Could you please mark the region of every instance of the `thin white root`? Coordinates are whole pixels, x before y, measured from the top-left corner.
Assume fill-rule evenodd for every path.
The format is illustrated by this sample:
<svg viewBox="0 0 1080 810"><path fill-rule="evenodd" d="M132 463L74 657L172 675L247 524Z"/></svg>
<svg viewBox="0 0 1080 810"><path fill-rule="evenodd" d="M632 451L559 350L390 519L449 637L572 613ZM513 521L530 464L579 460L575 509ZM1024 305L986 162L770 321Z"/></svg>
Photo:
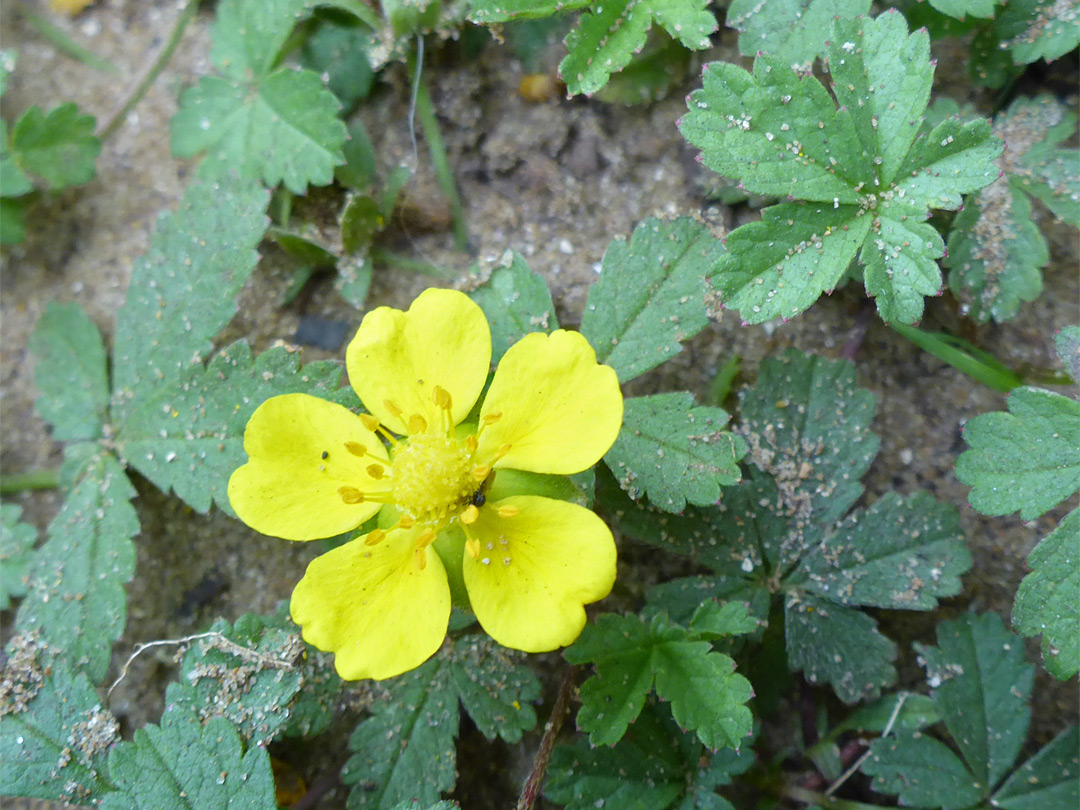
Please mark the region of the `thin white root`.
<svg viewBox="0 0 1080 810"><path fill-rule="evenodd" d="M825 796L830 796L857 771L871 754L869 748L825 791ZM880 736L885 737L889 735L909 694L903 691L899 696L888 721Z"/></svg>

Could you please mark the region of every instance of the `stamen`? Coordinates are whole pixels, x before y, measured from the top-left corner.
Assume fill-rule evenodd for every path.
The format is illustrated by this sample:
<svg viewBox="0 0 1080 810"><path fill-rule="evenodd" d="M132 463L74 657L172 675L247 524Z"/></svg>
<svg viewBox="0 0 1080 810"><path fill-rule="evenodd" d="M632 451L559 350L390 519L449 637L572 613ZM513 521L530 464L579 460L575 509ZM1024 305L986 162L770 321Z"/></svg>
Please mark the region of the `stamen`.
<svg viewBox="0 0 1080 810"><path fill-rule="evenodd" d="M475 453L478 447L478 441L476 435L473 434L468 436L465 441L466 450L470 455Z"/></svg>
<svg viewBox="0 0 1080 810"><path fill-rule="evenodd" d="M364 457L367 453L367 448L358 442L350 441L345 443L345 448L352 454L359 457Z"/></svg>
<svg viewBox="0 0 1080 810"><path fill-rule="evenodd" d="M381 480L385 473L385 468L378 464L372 464L365 469L370 477L376 480Z"/></svg>
<svg viewBox="0 0 1080 810"><path fill-rule="evenodd" d="M411 517L403 514L399 519L396 525L396 528L406 529L411 529L415 524L415 520Z"/></svg>
<svg viewBox="0 0 1080 810"><path fill-rule="evenodd" d="M433 390L433 399L436 406L446 411L452 410L452 398L449 392L440 386L436 385Z"/></svg>
<svg viewBox="0 0 1080 810"><path fill-rule="evenodd" d="M515 517L520 514L520 508L512 505L505 505L500 507L496 510L500 517L507 518Z"/></svg>
<svg viewBox="0 0 1080 810"><path fill-rule="evenodd" d="M481 482L485 480L491 471L490 465L479 465L473 469L472 474L473 477L476 481Z"/></svg>
<svg viewBox="0 0 1080 810"><path fill-rule="evenodd" d="M476 538L469 538L465 545L465 552L473 559L478 559L480 552L480 541Z"/></svg>
<svg viewBox="0 0 1080 810"><path fill-rule="evenodd" d="M494 455L493 462L497 461L503 457L512 449L512 445L508 443L503 445L498 449Z"/></svg>
<svg viewBox="0 0 1080 810"><path fill-rule="evenodd" d="M474 504L470 504L460 515L460 519L463 524L470 525L476 522L479 516L479 510Z"/></svg>
<svg viewBox="0 0 1080 810"><path fill-rule="evenodd" d="M423 571L426 567L426 561L427 557L425 547L419 545L414 551L414 561L419 571Z"/></svg>
<svg viewBox="0 0 1080 810"><path fill-rule="evenodd" d="M379 431L380 423L378 419L370 414L365 413L358 415L362 423L367 430L373 433Z"/></svg>
<svg viewBox="0 0 1080 810"><path fill-rule="evenodd" d="M409 417L408 426L410 434L414 435L426 432L427 428L427 421L419 414L414 414Z"/></svg>
<svg viewBox="0 0 1080 810"><path fill-rule="evenodd" d="M437 537L437 533L431 529L422 533L417 539L418 548L423 548L431 544Z"/></svg>
<svg viewBox="0 0 1080 810"><path fill-rule="evenodd" d="M387 398L383 403L384 407L396 418L400 419L403 414L402 410L397 404Z"/></svg>
<svg viewBox="0 0 1080 810"><path fill-rule="evenodd" d="M484 416L483 421L485 425L490 425L494 424L500 420L503 414L499 411L495 411Z"/></svg>
<svg viewBox="0 0 1080 810"><path fill-rule="evenodd" d="M365 545L370 546L378 545L386 536L386 532L380 529L373 529L367 536L364 541Z"/></svg>
<svg viewBox="0 0 1080 810"><path fill-rule="evenodd" d="M337 490L344 503L349 504L356 504L363 503L365 499L364 494L359 490L353 487L343 486Z"/></svg>

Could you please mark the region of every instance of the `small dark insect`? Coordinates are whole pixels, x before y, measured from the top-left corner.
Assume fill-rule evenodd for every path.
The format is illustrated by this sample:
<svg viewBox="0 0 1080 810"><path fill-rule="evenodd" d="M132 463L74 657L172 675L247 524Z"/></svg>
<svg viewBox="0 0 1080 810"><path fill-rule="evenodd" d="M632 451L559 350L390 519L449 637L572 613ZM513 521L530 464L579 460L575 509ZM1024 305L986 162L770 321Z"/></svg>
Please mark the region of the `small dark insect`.
<svg viewBox="0 0 1080 810"><path fill-rule="evenodd" d="M471 505L478 507L483 506L486 502L486 496L484 488L482 487L474 492L470 501Z"/></svg>
<svg viewBox="0 0 1080 810"><path fill-rule="evenodd" d="M321 452L321 458L324 459L328 458L328 451L325 451L325 450Z"/></svg>

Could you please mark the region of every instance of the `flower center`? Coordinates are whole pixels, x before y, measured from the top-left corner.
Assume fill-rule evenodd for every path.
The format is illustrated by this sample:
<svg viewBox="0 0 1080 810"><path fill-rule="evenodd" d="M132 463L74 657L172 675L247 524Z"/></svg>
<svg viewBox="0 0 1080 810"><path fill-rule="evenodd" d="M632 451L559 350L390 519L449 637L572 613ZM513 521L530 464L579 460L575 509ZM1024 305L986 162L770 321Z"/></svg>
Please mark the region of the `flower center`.
<svg viewBox="0 0 1080 810"><path fill-rule="evenodd" d="M392 462L392 499L401 512L420 522L442 522L463 510L469 503L478 483L473 473L474 467L472 456L465 443L449 436L420 433L409 438L408 442L399 446Z"/></svg>

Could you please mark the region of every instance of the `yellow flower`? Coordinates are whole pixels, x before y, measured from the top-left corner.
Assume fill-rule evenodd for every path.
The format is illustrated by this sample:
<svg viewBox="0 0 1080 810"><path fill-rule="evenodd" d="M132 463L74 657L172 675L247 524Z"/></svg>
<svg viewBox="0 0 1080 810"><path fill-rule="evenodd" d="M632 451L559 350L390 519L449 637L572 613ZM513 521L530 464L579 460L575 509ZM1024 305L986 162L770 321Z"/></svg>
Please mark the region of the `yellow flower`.
<svg viewBox="0 0 1080 810"><path fill-rule="evenodd" d="M584 606L607 596L615 579L616 553L611 531L591 510L569 502L534 494L536 478L516 472L567 475L592 467L612 445L621 427L623 404L615 371L599 363L587 341L578 332L529 333L503 356L475 421L466 421L483 389L491 363L491 334L481 309L461 292L432 289L421 294L406 312L384 307L368 313L346 353L349 380L369 413L358 415L341 406L302 393L267 400L253 414L244 433L248 462L234 472L227 487L231 504L242 521L262 533L299 541L326 538L350 531L378 514L378 528L314 559L292 594L291 613L307 641L322 650L334 652L336 669L345 679L388 678L416 667L437 651L446 635L453 595L469 602L484 631L505 646L531 652L548 651L573 642L585 624Z"/></svg>

